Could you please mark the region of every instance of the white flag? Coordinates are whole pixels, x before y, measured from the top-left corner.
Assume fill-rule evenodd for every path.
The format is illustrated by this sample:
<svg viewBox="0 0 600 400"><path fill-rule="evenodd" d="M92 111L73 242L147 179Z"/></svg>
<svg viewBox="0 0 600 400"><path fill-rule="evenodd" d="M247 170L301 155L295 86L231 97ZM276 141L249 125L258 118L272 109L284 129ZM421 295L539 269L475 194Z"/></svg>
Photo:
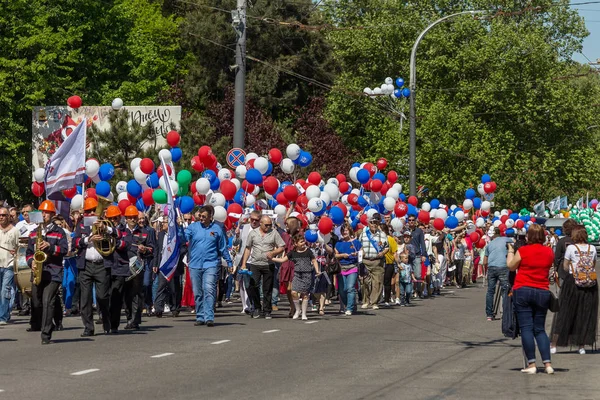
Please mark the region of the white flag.
<svg viewBox="0 0 600 400"><path fill-rule="evenodd" d="M163 242L160 265L159 269L163 276L169 281L171 280L176 270L179 261L180 247L177 224L177 213L173 199L173 195L171 185L167 176L168 172L164 159L161 156L161 163L166 183L166 189L168 201L168 229ZM174 172L174 167L172 171Z"/></svg>
<svg viewBox="0 0 600 400"><path fill-rule="evenodd" d="M67 189L84 182L86 154L86 119L84 119L66 139L46 164L45 183L46 196L50 199L52 194Z"/></svg>

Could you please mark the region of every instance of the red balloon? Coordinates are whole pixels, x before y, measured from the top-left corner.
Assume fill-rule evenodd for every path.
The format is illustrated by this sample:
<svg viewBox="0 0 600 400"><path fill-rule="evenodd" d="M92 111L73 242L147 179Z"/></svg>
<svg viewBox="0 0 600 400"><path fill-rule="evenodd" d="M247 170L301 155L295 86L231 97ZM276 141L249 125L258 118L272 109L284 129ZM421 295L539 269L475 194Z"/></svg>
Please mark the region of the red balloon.
<svg viewBox="0 0 600 400"><path fill-rule="evenodd" d="M362 214L360 218L360 222L365 226L367 226L368 222L368 216L365 212L365 214Z"/></svg>
<svg viewBox="0 0 600 400"><path fill-rule="evenodd" d="M490 211L481 210L481 216L485 218L486 217L490 214Z"/></svg>
<svg viewBox="0 0 600 400"><path fill-rule="evenodd" d="M228 219L232 219L232 222L237 222L241 217L243 213L243 209L242 206L236 203L231 203L227 209Z"/></svg>
<svg viewBox="0 0 600 400"><path fill-rule="evenodd" d="M390 183L386 181L383 185L380 191L380 193L384 196L386 195L388 191L391 187L391 185Z"/></svg>
<svg viewBox="0 0 600 400"><path fill-rule="evenodd" d="M124 214L127 207L131 205L131 203L129 200L125 199L119 201L118 206L122 214Z"/></svg>
<svg viewBox="0 0 600 400"><path fill-rule="evenodd" d="M484 184L484 192L487 194L492 193L493 191L492 189L493 187L491 183L492 182L488 182Z"/></svg>
<svg viewBox="0 0 600 400"><path fill-rule="evenodd" d="M205 195L201 195L197 193L196 192L193 196L194 203L199 206L203 205L206 199L206 197Z"/></svg>
<svg viewBox="0 0 600 400"><path fill-rule="evenodd" d="M269 151L268 156L270 161L275 164L279 164L282 161L283 157L282 153L279 149L275 148L273 148Z"/></svg>
<svg viewBox="0 0 600 400"><path fill-rule="evenodd" d="M232 219L231 217L227 217L223 224L226 230L227 231L231 230L233 227L235 223Z"/></svg>
<svg viewBox="0 0 600 400"><path fill-rule="evenodd" d="M506 222L509 218L509 216L507 215L502 215L500 219L502 223L506 223Z"/></svg>
<svg viewBox="0 0 600 400"><path fill-rule="evenodd" d="M248 193L252 193L254 191L255 187L256 186L250 183L246 180L244 180L241 185L241 187L244 191Z"/></svg>
<svg viewBox="0 0 600 400"><path fill-rule="evenodd" d="M351 189L351 187L349 183L345 181L344 182L340 182L339 187L339 191L344 194L350 191Z"/></svg>
<svg viewBox="0 0 600 400"><path fill-rule="evenodd" d="M211 155L212 155L212 151L210 147L205 145L205 146L200 147L198 151L198 156L202 162L205 162L209 160Z"/></svg>
<svg viewBox="0 0 600 400"><path fill-rule="evenodd" d="M137 200L137 198L133 196L128 193L127 192L127 197L131 204L134 205L136 204Z"/></svg>
<svg viewBox="0 0 600 400"><path fill-rule="evenodd" d="M45 190L45 186L43 182L41 183L34 181L33 183L32 181L31 189L32 193L37 197L41 197Z"/></svg>
<svg viewBox="0 0 600 400"><path fill-rule="evenodd" d="M341 202L333 202L332 205L335 206L339 207L343 212L344 216L346 216L348 211L346 205Z"/></svg>
<svg viewBox="0 0 600 400"><path fill-rule="evenodd" d="M341 185L342 182L346 182L347 180L346 181L346 176L342 174L338 174L336 177L336 178Z"/></svg>
<svg viewBox="0 0 600 400"><path fill-rule="evenodd" d="M485 239L481 238L476 244L476 247L480 249L485 247L486 246L486 242Z"/></svg>
<svg viewBox="0 0 600 400"><path fill-rule="evenodd" d="M178 132L173 130L172 130L167 133L166 138L167 143L172 147L174 147L178 145L180 141L180 136Z"/></svg>
<svg viewBox="0 0 600 400"><path fill-rule="evenodd" d="M203 160L201 159L207 168L211 169L215 169L217 164L217 160L215 155L214 154L210 154L207 159Z"/></svg>
<svg viewBox="0 0 600 400"><path fill-rule="evenodd" d="M471 240L473 243L477 243L479 241L480 237L479 233L477 232L472 232L469 236Z"/></svg>
<svg viewBox="0 0 600 400"><path fill-rule="evenodd" d="M366 163L363 167L363 169L367 170L369 173L371 178L377 171L377 170L376 166L372 163Z"/></svg>
<svg viewBox="0 0 600 400"><path fill-rule="evenodd" d="M444 220L440 218L435 218L437 219L434 219L433 225L436 230L440 231L444 229L445 224Z"/></svg>
<svg viewBox="0 0 600 400"><path fill-rule="evenodd" d="M288 185L283 189L282 193L287 201L292 202L296 201L298 199L299 195L297 188L293 185Z"/></svg>
<svg viewBox="0 0 600 400"><path fill-rule="evenodd" d="M357 204L354 204L351 206L353 210L357 211L361 211L362 209L362 207L361 206Z"/></svg>
<svg viewBox="0 0 600 400"><path fill-rule="evenodd" d="M535 217L531 217L530 220L533 224L534 223L536 222L536 218Z"/></svg>
<svg viewBox="0 0 600 400"><path fill-rule="evenodd" d="M301 214L295 217L301 221L302 227L303 231L304 230L308 228L308 221L307 217L303 214Z"/></svg>
<svg viewBox="0 0 600 400"><path fill-rule="evenodd" d="M380 158L377 162L377 168L380 170L382 170L386 168L388 163L386 159L384 158Z"/></svg>
<svg viewBox="0 0 600 400"><path fill-rule="evenodd" d="M157 169L157 174L159 178L163 176L163 171L162 166L159 166ZM167 164L166 166L167 168L167 174L170 176L172 172L172 170L171 166Z"/></svg>
<svg viewBox="0 0 600 400"><path fill-rule="evenodd" d="M152 205L153 203L154 205L153 193L153 189L146 189L142 194L142 198L145 206L147 207Z"/></svg>
<svg viewBox="0 0 600 400"><path fill-rule="evenodd" d="M408 203L416 207L418 203L418 200L416 196L409 196L408 201Z"/></svg>
<svg viewBox="0 0 600 400"><path fill-rule="evenodd" d="M279 187L279 183L277 179L274 177L270 176L265 179L263 183L263 187L266 193L270 195L274 195L277 191Z"/></svg>
<svg viewBox="0 0 600 400"><path fill-rule="evenodd" d="M380 192L383 186L383 183L379 180L376 179L371 181L371 190L378 193Z"/></svg>
<svg viewBox="0 0 600 400"><path fill-rule="evenodd" d="M317 172L311 172L308 176L307 181L314 185L319 186L320 183L322 179L320 174Z"/></svg>
<svg viewBox="0 0 600 400"><path fill-rule="evenodd" d="M518 229L523 229L525 225L525 222L524 221L519 219L520 220L515 221L515 227Z"/></svg>
<svg viewBox="0 0 600 400"><path fill-rule="evenodd" d="M430 216L429 212L422 210L420 210L417 217L419 221L423 222L425 224L429 224L430 220Z"/></svg>
<svg viewBox="0 0 600 400"><path fill-rule="evenodd" d="M350 205L357 205L358 199L358 195L354 194L356 193L352 193L348 195L347 200Z"/></svg>
<svg viewBox="0 0 600 400"><path fill-rule="evenodd" d="M154 171L155 165L153 161L149 158L145 158L140 161L140 162L139 166L140 170L146 174L150 174Z"/></svg>
<svg viewBox="0 0 600 400"><path fill-rule="evenodd" d="M84 198L88 198L89 197L93 198L97 200L97 196L95 188L89 188L87 189L86 189Z"/></svg>
<svg viewBox="0 0 600 400"><path fill-rule="evenodd" d="M497 187L496 183L492 181L493 182L489 182L491 186L491 191L492 193L495 192L495 191Z"/></svg>
<svg viewBox="0 0 600 400"><path fill-rule="evenodd" d="M220 190L226 200L230 201L234 199L237 189L236 185L232 182L228 180L225 180L221 182L220 186Z"/></svg>
<svg viewBox="0 0 600 400"><path fill-rule="evenodd" d="M334 224L330 217L322 216L318 223L318 228L320 232L324 235L328 234L332 231Z"/></svg>
<svg viewBox="0 0 600 400"><path fill-rule="evenodd" d="M255 159L251 159L246 162L247 169L253 169L254 167L254 165Z"/></svg>
<svg viewBox="0 0 600 400"><path fill-rule="evenodd" d="M308 199L305 194L303 194L297 197L296 203L302 210L306 210L308 205Z"/></svg>
<svg viewBox="0 0 600 400"><path fill-rule="evenodd" d="M305 187L307 182L303 179L298 179L297 178L296 183L299 184L304 187L304 185Z"/></svg>
<svg viewBox="0 0 600 400"><path fill-rule="evenodd" d="M502 223L502 225L501 223L498 227L501 233L505 232L507 228L505 224Z"/></svg>
<svg viewBox="0 0 600 400"><path fill-rule="evenodd" d="M198 156L194 156L191 160L191 165L194 170L198 172L202 172L204 170L204 166L199 157Z"/></svg>
<svg viewBox="0 0 600 400"><path fill-rule="evenodd" d="M397 217L403 217L407 214L408 210L407 204L401 201L400 201L398 202L397 202L394 208L394 213L395 213Z"/></svg>
<svg viewBox="0 0 600 400"><path fill-rule="evenodd" d="M394 184L398 180L398 176L397 172L393 171L389 171L387 175L387 179L390 183Z"/></svg>
<svg viewBox="0 0 600 400"><path fill-rule="evenodd" d="M362 185L364 189L368 191L371 190L371 186L372 180L370 180L368 181Z"/></svg>
<svg viewBox="0 0 600 400"><path fill-rule="evenodd" d="M70 199L74 197L77 193L77 187L75 186L71 187L73 188L63 190L63 194L66 198Z"/></svg>
<svg viewBox="0 0 600 400"><path fill-rule="evenodd" d="M281 192L276 196L276 200L278 204L283 205L287 207L289 205L289 201L288 200L283 192Z"/></svg>
<svg viewBox="0 0 600 400"><path fill-rule="evenodd" d="M75 95L70 97L67 100L67 105L72 108L75 109L79 108L82 104L82 100L79 96Z"/></svg>

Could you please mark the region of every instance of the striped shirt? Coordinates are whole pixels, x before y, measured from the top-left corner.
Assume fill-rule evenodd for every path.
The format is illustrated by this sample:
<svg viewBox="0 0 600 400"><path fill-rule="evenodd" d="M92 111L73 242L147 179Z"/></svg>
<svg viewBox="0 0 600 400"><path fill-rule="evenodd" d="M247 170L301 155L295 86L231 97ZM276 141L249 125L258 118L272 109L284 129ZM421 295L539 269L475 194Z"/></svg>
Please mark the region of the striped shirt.
<svg viewBox="0 0 600 400"><path fill-rule="evenodd" d="M379 230L375 233L371 233L371 240L366 232L369 232L369 228L365 228L361 234L359 239L361 240L363 254L365 259L376 259L378 256L378 252L371 242L376 243L378 248L380 252L389 247L387 236L383 231Z"/></svg>

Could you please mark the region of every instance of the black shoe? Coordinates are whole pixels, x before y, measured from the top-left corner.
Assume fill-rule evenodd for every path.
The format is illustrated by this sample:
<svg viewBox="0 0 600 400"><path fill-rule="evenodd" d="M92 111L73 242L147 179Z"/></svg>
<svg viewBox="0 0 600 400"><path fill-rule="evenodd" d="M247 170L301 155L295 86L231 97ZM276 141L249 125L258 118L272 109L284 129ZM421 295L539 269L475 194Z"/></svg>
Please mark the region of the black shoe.
<svg viewBox="0 0 600 400"><path fill-rule="evenodd" d="M85 331L79 336L82 337L90 337L94 336L94 332Z"/></svg>
<svg viewBox="0 0 600 400"><path fill-rule="evenodd" d="M39 332L42 330L40 329L35 329L31 327L25 329L27 330L25 331L30 332Z"/></svg>
<svg viewBox="0 0 600 400"><path fill-rule="evenodd" d="M126 330L138 330L140 329L138 324L129 323L123 328Z"/></svg>
<svg viewBox="0 0 600 400"><path fill-rule="evenodd" d="M264 318L267 319L272 319L271 313L265 313Z"/></svg>
<svg viewBox="0 0 600 400"><path fill-rule="evenodd" d="M102 319L99 319L95 321L96 326L97 325L99 325L103 324L103 323Z"/></svg>
<svg viewBox="0 0 600 400"><path fill-rule="evenodd" d="M196 321L194 324L194 326L200 326L205 325L205 322L203 321Z"/></svg>
<svg viewBox="0 0 600 400"><path fill-rule="evenodd" d="M61 323L57 326L56 326L55 330L58 331L63 331L64 329L64 328L62 323Z"/></svg>
<svg viewBox="0 0 600 400"><path fill-rule="evenodd" d="M260 318L260 312L257 310L256 310L252 312L251 316L253 319L257 319Z"/></svg>
<svg viewBox="0 0 600 400"><path fill-rule="evenodd" d="M28 310L23 310L19 311L17 315L20 316L28 316L30 315L30 311Z"/></svg>
<svg viewBox="0 0 600 400"><path fill-rule="evenodd" d="M118 330L119 329L111 329L110 332L110 334L114 335L119 333Z"/></svg>
<svg viewBox="0 0 600 400"><path fill-rule="evenodd" d="M175 318L179 316L180 312L181 311L173 311L172 314L173 317Z"/></svg>
<svg viewBox="0 0 600 400"><path fill-rule="evenodd" d="M223 306L221 301L220 300L217 304L217 306L218 308L222 308Z"/></svg>
<svg viewBox="0 0 600 400"><path fill-rule="evenodd" d="M51 340L49 339L42 339L41 342L42 346L43 345L51 344Z"/></svg>
<svg viewBox="0 0 600 400"><path fill-rule="evenodd" d="M158 312L154 315L158 318L162 318L163 314L162 312Z"/></svg>
<svg viewBox="0 0 600 400"><path fill-rule="evenodd" d="M209 327L214 327L214 321L210 320L208 321L206 321L206 326Z"/></svg>

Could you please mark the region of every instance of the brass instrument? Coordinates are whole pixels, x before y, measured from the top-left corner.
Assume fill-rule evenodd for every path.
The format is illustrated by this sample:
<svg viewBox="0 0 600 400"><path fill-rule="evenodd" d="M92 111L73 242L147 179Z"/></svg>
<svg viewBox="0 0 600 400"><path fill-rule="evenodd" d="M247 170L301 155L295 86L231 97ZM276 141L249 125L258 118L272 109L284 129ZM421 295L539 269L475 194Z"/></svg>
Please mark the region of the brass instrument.
<svg viewBox="0 0 600 400"><path fill-rule="evenodd" d="M98 205L96 208L95 212L98 218L92 227L92 235L101 235L104 237L100 240L95 240L93 243L94 248L97 250L99 254L105 257L109 256L116 250L116 238L108 233L107 227L115 228L109 220L102 218L102 214L107 206L111 204L110 200L102 196L98 196Z"/></svg>
<svg viewBox="0 0 600 400"><path fill-rule="evenodd" d="M35 251L33 257L33 261L35 265L35 269L33 271L33 282L36 286L41 284L42 279L43 265L47 258L47 256L44 252L39 249L43 242L42 233L42 224L39 224L37 228Z"/></svg>

